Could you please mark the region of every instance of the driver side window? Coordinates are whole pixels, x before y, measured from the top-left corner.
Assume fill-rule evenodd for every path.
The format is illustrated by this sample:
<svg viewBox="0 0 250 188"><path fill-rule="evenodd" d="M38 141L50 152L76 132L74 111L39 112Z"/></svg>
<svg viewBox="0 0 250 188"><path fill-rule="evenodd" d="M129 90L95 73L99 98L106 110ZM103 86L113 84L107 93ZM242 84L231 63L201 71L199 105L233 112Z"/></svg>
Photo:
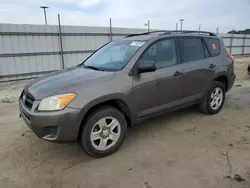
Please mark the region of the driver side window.
<svg viewBox="0 0 250 188"><path fill-rule="evenodd" d="M176 53L175 40L173 39L169 39L165 40L162 40L155 43L147 49L146 50L140 58L139 61L151 61L155 62L156 66L156 69L159 69L175 65L177 64L177 57Z"/></svg>

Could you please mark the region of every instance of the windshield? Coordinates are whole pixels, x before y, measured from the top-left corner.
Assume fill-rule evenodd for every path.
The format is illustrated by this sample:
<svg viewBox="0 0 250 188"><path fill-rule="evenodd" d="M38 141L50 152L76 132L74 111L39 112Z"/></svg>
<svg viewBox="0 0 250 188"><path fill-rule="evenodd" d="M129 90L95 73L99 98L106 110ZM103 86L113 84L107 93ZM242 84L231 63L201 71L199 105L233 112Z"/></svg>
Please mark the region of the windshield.
<svg viewBox="0 0 250 188"><path fill-rule="evenodd" d="M122 41L115 41L108 44L103 47L97 51L84 62L83 67L89 68L97 70L110 71L117 71L123 69L136 52L145 42L146 41L129 41L126 40Z"/></svg>

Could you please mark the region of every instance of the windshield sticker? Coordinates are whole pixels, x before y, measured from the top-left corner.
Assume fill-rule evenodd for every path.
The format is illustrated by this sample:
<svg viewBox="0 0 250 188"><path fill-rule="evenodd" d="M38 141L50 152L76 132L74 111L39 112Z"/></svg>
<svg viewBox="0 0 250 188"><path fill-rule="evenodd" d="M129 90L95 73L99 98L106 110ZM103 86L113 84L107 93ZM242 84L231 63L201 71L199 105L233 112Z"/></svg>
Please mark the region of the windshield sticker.
<svg viewBox="0 0 250 188"><path fill-rule="evenodd" d="M140 47L145 44L145 42L139 41L134 41L129 45L133 46L137 46Z"/></svg>

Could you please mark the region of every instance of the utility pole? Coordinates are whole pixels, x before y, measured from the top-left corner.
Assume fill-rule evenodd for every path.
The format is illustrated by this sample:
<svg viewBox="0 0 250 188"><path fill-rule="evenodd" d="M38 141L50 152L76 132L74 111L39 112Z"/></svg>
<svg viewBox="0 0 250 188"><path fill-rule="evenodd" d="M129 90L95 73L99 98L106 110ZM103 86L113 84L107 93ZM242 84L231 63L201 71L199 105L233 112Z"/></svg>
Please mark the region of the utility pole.
<svg viewBox="0 0 250 188"><path fill-rule="evenodd" d="M181 22L181 26L180 30L182 30L183 24L184 19L180 19L179 21Z"/></svg>
<svg viewBox="0 0 250 188"><path fill-rule="evenodd" d="M178 29L178 21L176 24L176 32Z"/></svg>
<svg viewBox="0 0 250 188"><path fill-rule="evenodd" d="M112 41L112 19L110 17L110 41Z"/></svg>
<svg viewBox="0 0 250 188"><path fill-rule="evenodd" d="M46 13L46 9L50 8L46 6L40 6L41 10L42 8L44 12L45 22L46 26L47 24L47 18Z"/></svg>
<svg viewBox="0 0 250 188"><path fill-rule="evenodd" d="M144 26L147 26L148 30L149 33L150 29L150 21L149 19L147 23L144 23Z"/></svg>
<svg viewBox="0 0 250 188"><path fill-rule="evenodd" d="M150 20L148 20L148 33L150 30Z"/></svg>
<svg viewBox="0 0 250 188"><path fill-rule="evenodd" d="M199 31L201 31L201 23L199 26Z"/></svg>
<svg viewBox="0 0 250 188"><path fill-rule="evenodd" d="M217 36L219 32L219 27L217 27L216 30Z"/></svg>

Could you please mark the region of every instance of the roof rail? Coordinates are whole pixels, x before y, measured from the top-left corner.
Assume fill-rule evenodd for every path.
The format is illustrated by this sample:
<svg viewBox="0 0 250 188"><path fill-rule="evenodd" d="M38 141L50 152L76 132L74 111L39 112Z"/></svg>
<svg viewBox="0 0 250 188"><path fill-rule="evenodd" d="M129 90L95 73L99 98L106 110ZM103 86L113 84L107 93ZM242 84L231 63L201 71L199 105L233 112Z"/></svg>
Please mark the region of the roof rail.
<svg viewBox="0 0 250 188"><path fill-rule="evenodd" d="M154 30L156 31L144 32L146 33L131 34L125 37L126 38L135 36L146 35L156 33L161 33L160 35L170 34L174 33L185 34L189 33L198 34L206 34L210 36L218 36L215 33L211 32L204 31L188 30Z"/></svg>
<svg viewBox="0 0 250 188"><path fill-rule="evenodd" d="M151 34L161 32L162 33L166 33L171 31L169 30L154 30L156 31L145 32L145 33L131 34L126 36L125 38L136 36L143 35Z"/></svg>
<svg viewBox="0 0 250 188"><path fill-rule="evenodd" d="M177 33L184 34L188 33L199 34L207 34L211 36L217 36L215 33L204 31L188 30L173 30L168 32L162 33L165 34Z"/></svg>

